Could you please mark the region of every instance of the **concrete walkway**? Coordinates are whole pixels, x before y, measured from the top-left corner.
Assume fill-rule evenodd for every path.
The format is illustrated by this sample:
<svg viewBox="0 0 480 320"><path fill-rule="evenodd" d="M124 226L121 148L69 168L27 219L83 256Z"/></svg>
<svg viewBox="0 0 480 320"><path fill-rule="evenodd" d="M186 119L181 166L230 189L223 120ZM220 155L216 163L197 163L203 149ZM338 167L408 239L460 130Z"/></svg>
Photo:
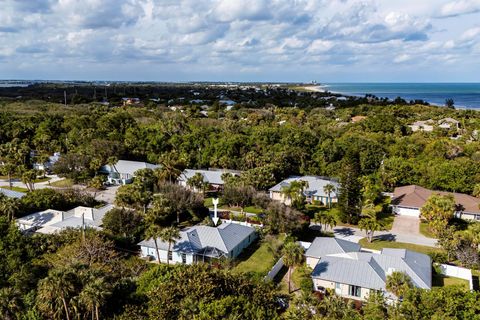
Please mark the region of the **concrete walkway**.
<svg viewBox="0 0 480 320"><path fill-rule="evenodd" d="M56 175L45 175L51 179L48 181L36 183L34 185L35 189L40 189L47 188L51 187L49 183L55 182L60 180L64 180ZM17 179L12 179L12 186L15 187L25 188L26 189L27 187L20 179L16 178ZM9 187L9 183L8 179L0 179L0 187Z"/></svg>
<svg viewBox="0 0 480 320"><path fill-rule="evenodd" d="M391 231L378 231L374 233L374 239L378 239L392 241L408 243L426 246L435 247L438 239L429 238L424 236L419 233L419 219L415 217L396 216ZM341 226L337 227L333 228L334 236L339 238L358 243L360 239L365 238L367 233L357 228Z"/></svg>

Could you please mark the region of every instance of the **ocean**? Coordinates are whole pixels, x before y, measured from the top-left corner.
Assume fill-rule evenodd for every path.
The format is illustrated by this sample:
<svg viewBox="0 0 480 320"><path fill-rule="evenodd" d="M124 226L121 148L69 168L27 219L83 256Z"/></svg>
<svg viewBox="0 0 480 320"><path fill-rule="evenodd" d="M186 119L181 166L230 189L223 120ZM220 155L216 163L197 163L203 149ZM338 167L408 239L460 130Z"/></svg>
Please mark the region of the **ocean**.
<svg viewBox="0 0 480 320"><path fill-rule="evenodd" d="M445 99L453 99L455 103L455 107L473 109L480 109L480 83L326 83L319 86L323 90L327 90L334 93L338 93L355 96L365 96L365 94L372 94L378 97L393 99L400 97L408 101L411 100L421 99L435 105L445 105Z"/></svg>

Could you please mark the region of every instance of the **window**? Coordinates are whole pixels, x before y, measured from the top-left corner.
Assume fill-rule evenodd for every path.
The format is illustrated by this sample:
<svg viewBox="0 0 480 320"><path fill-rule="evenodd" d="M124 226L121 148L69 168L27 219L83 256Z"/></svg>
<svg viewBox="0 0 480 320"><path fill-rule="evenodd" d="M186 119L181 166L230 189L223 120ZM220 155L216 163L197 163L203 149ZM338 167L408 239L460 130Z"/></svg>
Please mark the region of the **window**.
<svg viewBox="0 0 480 320"><path fill-rule="evenodd" d="M352 285L350 285L349 288L349 295L351 296L360 297L361 295L361 287Z"/></svg>
<svg viewBox="0 0 480 320"><path fill-rule="evenodd" d="M171 260L169 261L173 260L173 256L172 251L168 251L168 260Z"/></svg>
<svg viewBox="0 0 480 320"><path fill-rule="evenodd" d="M186 264L186 254L184 253L182 253L182 263L185 264Z"/></svg>

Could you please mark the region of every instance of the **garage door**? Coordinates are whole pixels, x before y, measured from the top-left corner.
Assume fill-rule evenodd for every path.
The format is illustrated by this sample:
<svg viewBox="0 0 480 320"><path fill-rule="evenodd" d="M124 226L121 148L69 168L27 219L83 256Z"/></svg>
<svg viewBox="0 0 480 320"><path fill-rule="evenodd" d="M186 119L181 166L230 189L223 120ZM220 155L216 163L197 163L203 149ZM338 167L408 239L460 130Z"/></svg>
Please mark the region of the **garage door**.
<svg viewBox="0 0 480 320"><path fill-rule="evenodd" d="M405 208L397 207L395 211L398 214L404 216L408 216L419 217L420 213L419 209Z"/></svg>

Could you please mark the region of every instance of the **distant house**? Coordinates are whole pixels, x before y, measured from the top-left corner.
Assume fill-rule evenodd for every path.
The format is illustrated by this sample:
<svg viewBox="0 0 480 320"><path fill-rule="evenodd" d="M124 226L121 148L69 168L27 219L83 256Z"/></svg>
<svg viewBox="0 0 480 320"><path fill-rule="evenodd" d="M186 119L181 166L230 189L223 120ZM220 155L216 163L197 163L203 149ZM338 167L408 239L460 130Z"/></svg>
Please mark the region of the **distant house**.
<svg viewBox="0 0 480 320"><path fill-rule="evenodd" d="M418 288L431 289L432 285L432 271L431 258L427 255L404 249L394 249L384 248L380 253L362 252L357 244L353 243L332 241L331 238L316 238L305 254L308 257L318 259L311 275L314 285L314 290L318 291L333 290L337 295L354 300L367 300L372 291L383 292L388 298L397 299L385 289L388 275L396 271L405 273L410 277L413 285Z"/></svg>
<svg viewBox="0 0 480 320"><path fill-rule="evenodd" d="M77 207L67 212L50 209L25 216L16 220L16 223L20 230L40 233L45 234L52 234L68 228L88 228L101 229L103 218L107 212L113 209L113 205L107 205L101 208Z"/></svg>
<svg viewBox="0 0 480 320"><path fill-rule="evenodd" d="M241 171L224 169L185 169L179 177L177 182L184 187L189 188L188 184L188 180L197 174L197 173L202 175L203 181L209 184L209 190L221 190L225 183L222 177L225 173L231 174L237 176L241 174Z"/></svg>
<svg viewBox="0 0 480 320"><path fill-rule="evenodd" d="M0 194L2 194L7 197L12 198L19 199L26 195L25 194L25 193L2 188L0 188Z"/></svg>
<svg viewBox="0 0 480 320"><path fill-rule="evenodd" d="M135 105L139 104L141 100L138 98L123 97L122 100L122 102L124 106L129 105Z"/></svg>
<svg viewBox="0 0 480 320"><path fill-rule="evenodd" d="M351 118L351 122L353 123L357 123L362 121L366 119L368 117L359 115L357 116L355 116Z"/></svg>
<svg viewBox="0 0 480 320"><path fill-rule="evenodd" d="M338 202L338 191L340 187L338 182L334 179L326 177L314 176L308 176L298 177L294 176L286 179L282 181L273 187L269 189L270 197L271 199L280 201L288 205L292 204L291 203L291 199L286 198L283 192L284 188L288 187L293 181L304 181L308 183L308 187L303 192L307 202L319 201L325 204ZM334 186L334 191L329 195L324 191L325 186L330 184Z"/></svg>
<svg viewBox="0 0 480 320"><path fill-rule="evenodd" d="M434 121L431 119L424 121L417 121L410 125L409 126L413 132L419 131L432 132L434 128Z"/></svg>
<svg viewBox="0 0 480 320"><path fill-rule="evenodd" d="M201 226L196 226L190 227L180 232L180 238L172 246L170 251L168 251L168 243L157 239L157 243L159 248L160 261L164 262L190 264L201 262L208 262L213 259L227 258L232 259L236 257L256 239L256 232L254 228L232 223L224 223L217 227ZM138 244L141 249L141 257L157 260L157 253L154 241L153 239L146 239Z"/></svg>
<svg viewBox="0 0 480 320"><path fill-rule="evenodd" d="M142 169L154 169L159 167L159 165L149 164L151 163L144 162L125 160L120 160L114 165L105 165L101 167L100 172L108 174L107 181L108 183L116 185L121 185L128 184L132 182L136 171Z"/></svg>
<svg viewBox="0 0 480 320"><path fill-rule="evenodd" d="M470 220L480 220L480 199L466 194L438 191L434 191L415 185L409 185L407 186L399 187L395 188L392 198L391 204L394 214L418 217L420 216L420 209L432 194L451 195L454 197L456 204L456 208L455 217Z"/></svg>
<svg viewBox="0 0 480 320"><path fill-rule="evenodd" d="M446 118L439 120L438 123L439 128L448 130L453 128L454 129L458 130L460 126L460 122L455 119L451 118Z"/></svg>
<svg viewBox="0 0 480 320"><path fill-rule="evenodd" d="M33 167L35 170L39 170L47 172L50 172L52 169L55 163L60 159L61 155L59 152L55 152L52 156L49 156L48 160L44 163L34 163Z"/></svg>

